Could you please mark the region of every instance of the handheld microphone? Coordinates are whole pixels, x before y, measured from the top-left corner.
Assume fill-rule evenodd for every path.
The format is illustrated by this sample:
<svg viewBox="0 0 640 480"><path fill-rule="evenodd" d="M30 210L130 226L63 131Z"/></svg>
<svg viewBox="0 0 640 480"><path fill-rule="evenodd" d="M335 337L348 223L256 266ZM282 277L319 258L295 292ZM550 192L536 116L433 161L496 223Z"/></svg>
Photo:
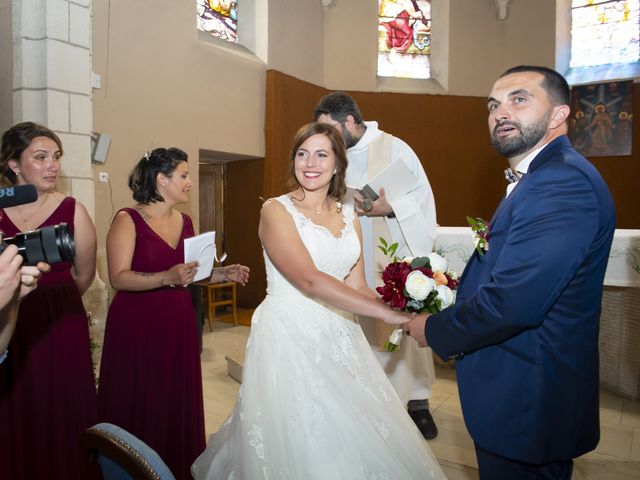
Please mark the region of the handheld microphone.
<svg viewBox="0 0 640 480"><path fill-rule="evenodd" d="M24 185L19 185L12 187L0 188L0 208L5 208L30 203L36 201L38 197L35 186L30 184L26 184Z"/></svg>

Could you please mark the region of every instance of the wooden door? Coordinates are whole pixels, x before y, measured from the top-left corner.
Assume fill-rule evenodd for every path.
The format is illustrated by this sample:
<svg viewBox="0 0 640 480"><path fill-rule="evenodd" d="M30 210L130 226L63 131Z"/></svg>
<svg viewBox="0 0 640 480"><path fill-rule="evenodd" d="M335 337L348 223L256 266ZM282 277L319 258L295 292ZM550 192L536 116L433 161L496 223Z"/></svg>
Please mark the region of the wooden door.
<svg viewBox="0 0 640 480"><path fill-rule="evenodd" d="M199 172L199 232L216 231L216 245L218 258L220 258L225 250L224 214L225 182L225 166L223 163L211 164L201 162Z"/></svg>

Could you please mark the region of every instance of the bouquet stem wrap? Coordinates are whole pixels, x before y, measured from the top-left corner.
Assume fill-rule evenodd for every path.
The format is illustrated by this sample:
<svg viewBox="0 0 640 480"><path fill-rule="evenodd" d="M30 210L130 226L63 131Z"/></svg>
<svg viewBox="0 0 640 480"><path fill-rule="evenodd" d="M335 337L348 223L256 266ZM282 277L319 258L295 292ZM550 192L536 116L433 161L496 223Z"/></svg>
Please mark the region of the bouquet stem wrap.
<svg viewBox="0 0 640 480"><path fill-rule="evenodd" d="M385 346L386 351L391 352L395 351L400 344L402 340L403 334L403 328L396 328L392 333L389 338L386 342L384 348Z"/></svg>

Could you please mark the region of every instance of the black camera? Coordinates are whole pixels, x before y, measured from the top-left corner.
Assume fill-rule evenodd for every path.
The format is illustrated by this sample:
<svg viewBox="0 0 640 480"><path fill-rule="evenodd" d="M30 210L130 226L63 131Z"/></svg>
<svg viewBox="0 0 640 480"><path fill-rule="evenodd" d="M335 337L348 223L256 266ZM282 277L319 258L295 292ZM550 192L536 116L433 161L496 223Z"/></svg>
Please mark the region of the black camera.
<svg viewBox="0 0 640 480"><path fill-rule="evenodd" d="M1 254L10 243L18 247L18 253L24 258L24 265L35 265L40 261L50 264L54 264L62 262L71 261L75 260L75 242L73 236L69 231L66 223L61 223L54 226L49 226L36 230L18 233L14 237L4 238L0 244L0 252Z"/></svg>

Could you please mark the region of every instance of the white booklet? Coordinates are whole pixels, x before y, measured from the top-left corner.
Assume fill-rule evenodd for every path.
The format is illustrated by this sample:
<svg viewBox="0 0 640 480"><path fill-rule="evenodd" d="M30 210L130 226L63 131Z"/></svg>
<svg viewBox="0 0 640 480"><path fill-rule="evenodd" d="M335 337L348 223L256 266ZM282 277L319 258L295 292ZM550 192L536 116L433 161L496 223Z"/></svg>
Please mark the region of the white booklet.
<svg viewBox="0 0 640 480"><path fill-rule="evenodd" d="M402 159L398 159L388 165L371 179L367 184L361 187L355 187L347 185L348 190L358 190L363 197L373 200L377 200L380 189L384 188L387 200L392 201L404 195L413 189L419 180L416 177ZM348 191L346 197L352 197L353 191Z"/></svg>
<svg viewBox="0 0 640 480"><path fill-rule="evenodd" d="M184 251L185 263L196 260L200 263L198 269L194 278L194 282L210 277L216 256L215 231L210 231L184 240Z"/></svg>

